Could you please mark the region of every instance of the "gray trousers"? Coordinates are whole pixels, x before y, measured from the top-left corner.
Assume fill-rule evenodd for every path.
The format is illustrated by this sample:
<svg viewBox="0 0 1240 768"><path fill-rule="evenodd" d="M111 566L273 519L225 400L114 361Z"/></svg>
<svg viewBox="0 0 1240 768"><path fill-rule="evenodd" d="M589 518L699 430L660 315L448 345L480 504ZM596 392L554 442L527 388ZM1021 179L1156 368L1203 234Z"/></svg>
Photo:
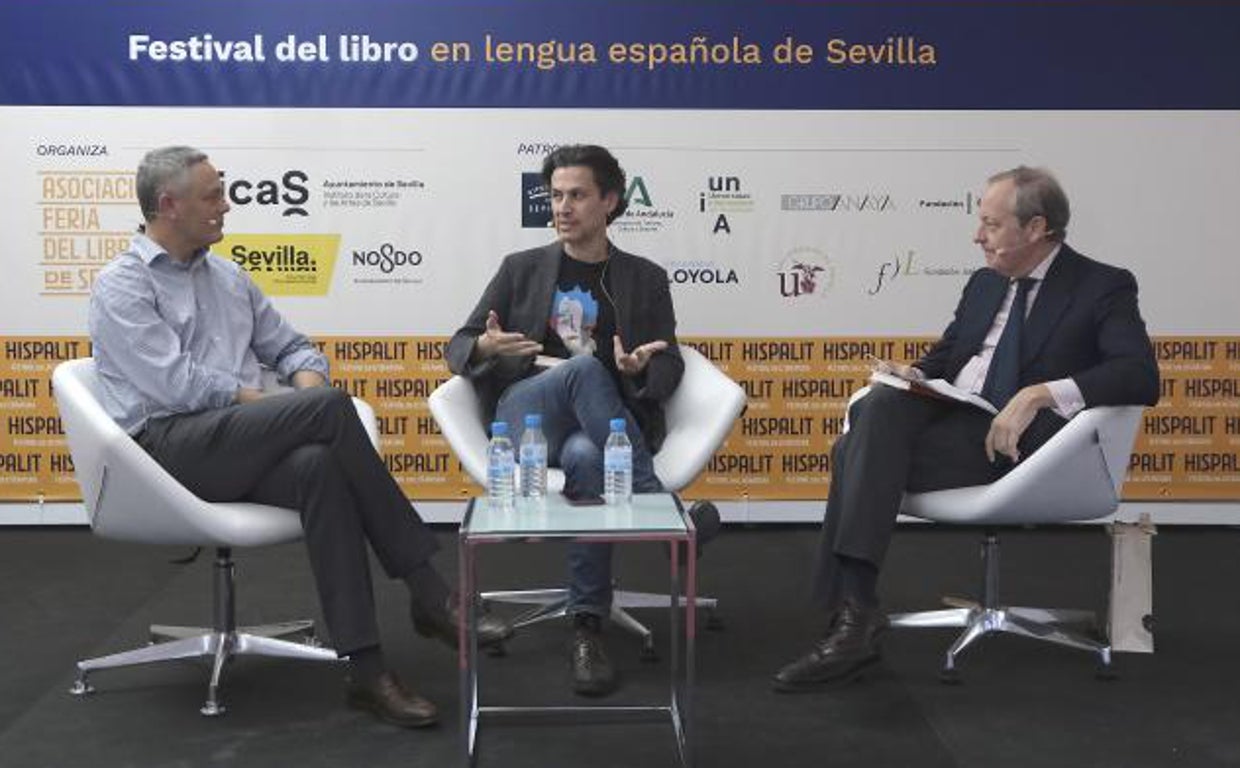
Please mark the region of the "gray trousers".
<svg viewBox="0 0 1240 768"><path fill-rule="evenodd" d="M300 513L309 557L323 612L334 645L341 656L379 643L367 549L369 543L389 577L403 577L434 554L438 544L386 468L368 438L348 395L335 388L315 387L272 396L247 404L151 420L137 440L165 469L199 497L212 502L248 501L296 509Z"/></svg>

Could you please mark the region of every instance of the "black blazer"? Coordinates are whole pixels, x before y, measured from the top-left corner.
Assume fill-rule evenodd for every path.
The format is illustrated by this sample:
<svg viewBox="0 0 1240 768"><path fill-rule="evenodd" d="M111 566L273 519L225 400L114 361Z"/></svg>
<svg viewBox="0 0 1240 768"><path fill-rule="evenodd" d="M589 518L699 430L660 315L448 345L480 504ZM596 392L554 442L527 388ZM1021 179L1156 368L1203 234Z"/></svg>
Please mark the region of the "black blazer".
<svg viewBox="0 0 1240 768"><path fill-rule="evenodd" d="M1020 387L1070 377L1076 382L1088 407L1104 405L1156 404L1159 396L1159 377L1153 349L1138 307L1137 284L1131 272L1092 260L1063 245L1047 273L1025 324L1021 355ZM986 267L973 274L965 287L953 319L939 340L916 365L930 378L954 379L969 359L978 352L1008 289L1009 279Z"/></svg>
<svg viewBox="0 0 1240 768"><path fill-rule="evenodd" d="M451 372L473 379L490 419L500 396L509 385L536 372L532 358L496 358L471 365L470 359L477 337L484 332L488 311L495 310L506 331L519 331L532 340L544 341L548 332L547 323L563 251L559 242L507 255L463 326L450 339L445 356ZM608 267L608 282L614 305L617 331L626 350L657 339L668 342L667 350L653 355L641 377L618 376L623 400L636 418L652 451L657 451L666 433L661 404L676 390L684 370L675 333L676 322L666 271L655 263L612 247ZM612 340L598 339L599 344L610 344Z"/></svg>

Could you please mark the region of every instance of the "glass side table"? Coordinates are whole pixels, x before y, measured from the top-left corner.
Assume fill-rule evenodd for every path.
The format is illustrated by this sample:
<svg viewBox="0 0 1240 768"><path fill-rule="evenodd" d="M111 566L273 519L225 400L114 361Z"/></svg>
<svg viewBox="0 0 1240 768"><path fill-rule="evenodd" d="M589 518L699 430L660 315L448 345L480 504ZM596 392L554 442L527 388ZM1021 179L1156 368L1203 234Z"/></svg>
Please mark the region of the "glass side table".
<svg viewBox="0 0 1240 768"><path fill-rule="evenodd" d="M696 593L695 531L675 494L635 494L629 506L571 506L561 494L550 494L542 504L532 505L519 500L514 510L493 509L485 497L474 498L468 504L458 537L461 594L464 606L459 627L462 728L465 764L472 766L477 758L477 735L483 720L538 716L564 720L603 715L610 720L668 720L672 726L681 765L692 766L691 712L694 680L695 611L683 609L694 604ZM669 699L648 704L630 705L504 706L482 704L478 694L478 650L475 630L479 600L476 573L478 552L480 545L511 542L535 543L547 541L622 542L666 541L670 543L669 572L670 650ZM685 560L684 595L680 575L680 558Z"/></svg>

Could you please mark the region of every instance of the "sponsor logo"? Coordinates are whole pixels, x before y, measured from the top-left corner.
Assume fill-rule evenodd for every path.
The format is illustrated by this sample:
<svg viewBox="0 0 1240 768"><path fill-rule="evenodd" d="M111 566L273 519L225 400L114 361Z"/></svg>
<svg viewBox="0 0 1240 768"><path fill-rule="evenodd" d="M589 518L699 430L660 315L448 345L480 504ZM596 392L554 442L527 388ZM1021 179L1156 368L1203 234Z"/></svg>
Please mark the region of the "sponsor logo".
<svg viewBox="0 0 1240 768"><path fill-rule="evenodd" d="M659 206L651 192L652 185L645 176L635 175L630 178L625 194L625 198L628 204L624 213L611 224L615 231L631 234L659 232L675 218L675 210Z"/></svg>
<svg viewBox="0 0 1240 768"><path fill-rule="evenodd" d="M706 260L696 260L692 261L673 261L666 266L670 284L677 285L704 286L718 286L739 285L740 281L735 269Z"/></svg>
<svg viewBox="0 0 1240 768"><path fill-rule="evenodd" d="M980 196L970 192L966 192L959 196L949 197L919 198L915 207L920 211L934 213L940 212L963 213L969 215L976 214L980 201Z"/></svg>
<svg viewBox="0 0 1240 768"><path fill-rule="evenodd" d="M755 203L753 195L743 190L741 176L712 176L707 178L707 187L699 192L699 211L706 214L718 212L725 213L747 213L753 210Z"/></svg>
<svg viewBox="0 0 1240 768"><path fill-rule="evenodd" d="M540 172L522 172L521 177L521 219L523 228L545 229L550 227L552 219L550 194Z"/></svg>
<svg viewBox="0 0 1240 768"><path fill-rule="evenodd" d="M872 193L852 194L826 193L822 194L781 194L780 205L782 211L803 212L866 212L875 213L892 212L896 210L896 203L888 193Z"/></svg>
<svg viewBox="0 0 1240 768"><path fill-rule="evenodd" d="M418 250L406 247L399 247L388 241L376 247L356 249L352 249L350 265L355 276L352 281L356 284L415 284L423 281L418 272L424 261L424 255Z"/></svg>
<svg viewBox="0 0 1240 768"><path fill-rule="evenodd" d="M807 297L824 298L835 282L835 266L824 251L818 248L805 246L794 248L788 251L784 259L775 265L775 270L779 292L784 298L797 299Z"/></svg>
<svg viewBox="0 0 1240 768"><path fill-rule="evenodd" d="M705 190L699 191L699 212L707 216L711 223L711 234L731 235L731 226L729 216L753 212L755 205L754 196L743 189L742 180L740 176L709 176Z"/></svg>
<svg viewBox="0 0 1240 768"><path fill-rule="evenodd" d="M264 207L271 206L281 208L281 216L308 216L306 206L310 198L309 177L305 171L293 169L285 172L277 179L265 179L229 178L223 170L218 173L224 185L230 204L239 207L255 205Z"/></svg>
<svg viewBox="0 0 1240 768"><path fill-rule="evenodd" d="M896 284L912 277L939 277L968 276L980 268L975 265L964 266L924 264L918 258L915 249L907 249L901 254L897 254L890 259L877 265L875 279L865 290L868 295L874 296Z"/></svg>
<svg viewBox="0 0 1240 768"><path fill-rule="evenodd" d="M324 208L350 208L359 209L394 208L407 196L418 193L425 188L425 183L418 179L410 178L376 180L366 179L330 179L323 182L321 189Z"/></svg>
<svg viewBox="0 0 1240 768"><path fill-rule="evenodd" d="M340 239L339 234L229 234L212 250L225 255L246 271L261 289L269 295L310 296L324 296L328 292L339 249Z"/></svg>

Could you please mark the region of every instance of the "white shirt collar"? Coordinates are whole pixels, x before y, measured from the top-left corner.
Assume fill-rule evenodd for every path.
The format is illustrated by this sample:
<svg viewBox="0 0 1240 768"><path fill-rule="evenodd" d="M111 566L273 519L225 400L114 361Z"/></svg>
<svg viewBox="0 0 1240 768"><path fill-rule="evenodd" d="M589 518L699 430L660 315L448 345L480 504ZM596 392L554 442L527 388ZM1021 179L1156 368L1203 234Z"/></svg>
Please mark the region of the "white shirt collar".
<svg viewBox="0 0 1240 768"><path fill-rule="evenodd" d="M1043 281L1052 263L1062 248L1062 243L1058 243L1052 251L1026 276L1032 278L1039 282Z"/></svg>

